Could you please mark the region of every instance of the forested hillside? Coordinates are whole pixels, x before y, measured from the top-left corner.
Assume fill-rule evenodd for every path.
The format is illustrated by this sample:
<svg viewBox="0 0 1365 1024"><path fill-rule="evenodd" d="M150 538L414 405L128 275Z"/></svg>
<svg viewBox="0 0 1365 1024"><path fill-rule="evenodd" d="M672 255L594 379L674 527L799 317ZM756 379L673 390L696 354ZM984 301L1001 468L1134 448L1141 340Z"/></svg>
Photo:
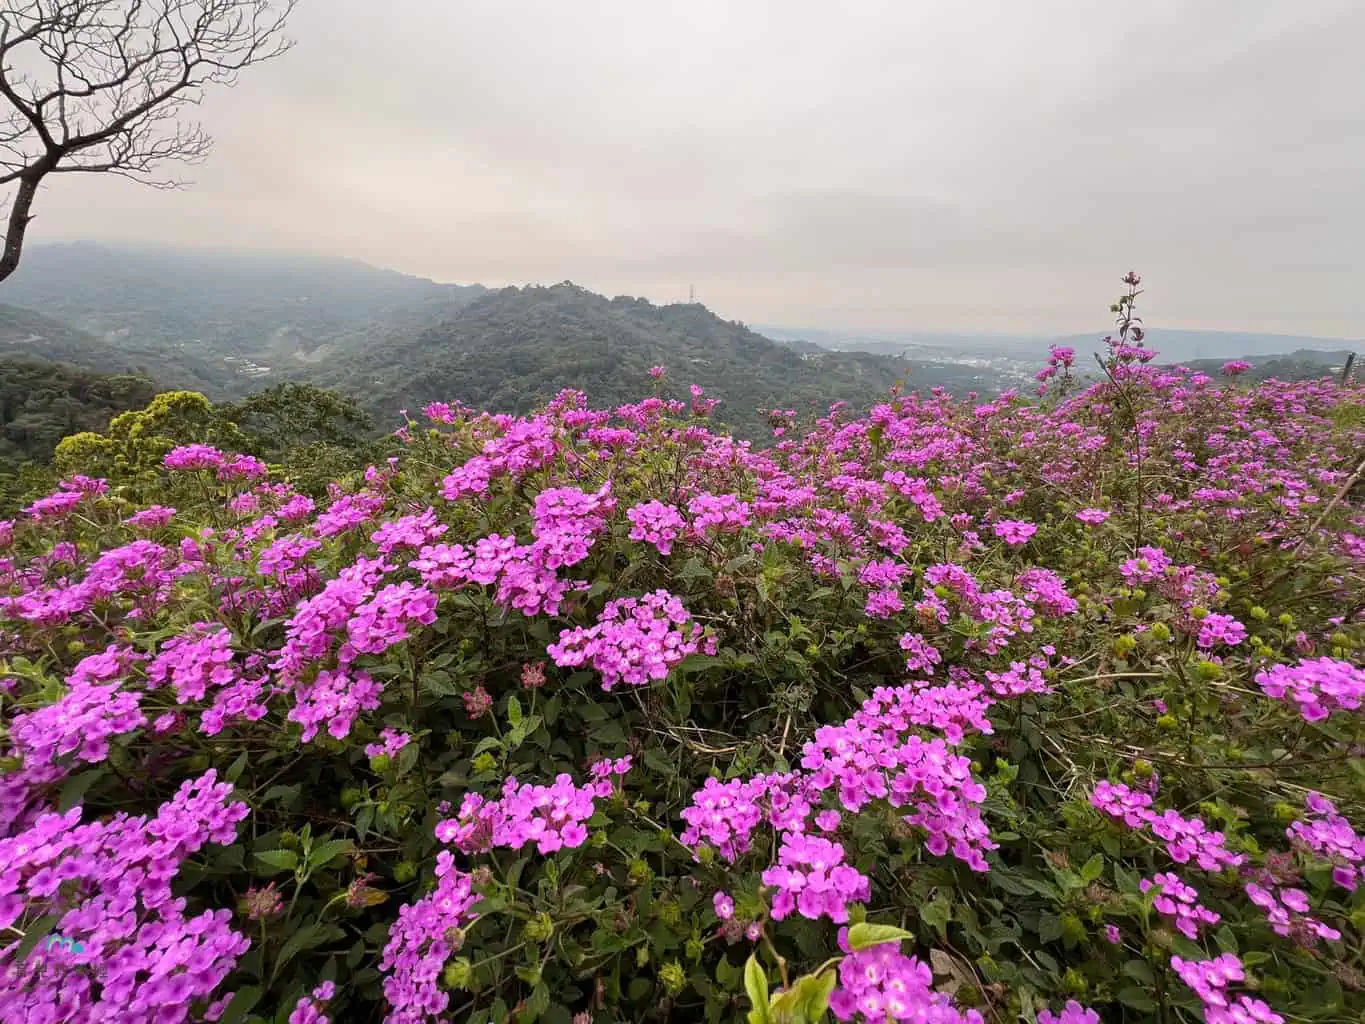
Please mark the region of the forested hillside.
<svg viewBox="0 0 1365 1024"><path fill-rule="evenodd" d="M768 409L789 407L804 415L842 400L864 409L907 377L917 384L971 385L971 374L958 372L921 381L903 360L857 353L799 352L718 317L699 304L656 306L640 298L608 298L567 283L554 286L503 289L477 300L450 317L404 341L360 349L317 370L319 382L359 396L376 415L402 408L419 409L428 401L454 399L484 410L526 413L567 387L585 390L607 405L628 402L648 379L651 367L665 366L669 388L683 398L694 383L722 402L715 415L750 438L762 435Z"/></svg>

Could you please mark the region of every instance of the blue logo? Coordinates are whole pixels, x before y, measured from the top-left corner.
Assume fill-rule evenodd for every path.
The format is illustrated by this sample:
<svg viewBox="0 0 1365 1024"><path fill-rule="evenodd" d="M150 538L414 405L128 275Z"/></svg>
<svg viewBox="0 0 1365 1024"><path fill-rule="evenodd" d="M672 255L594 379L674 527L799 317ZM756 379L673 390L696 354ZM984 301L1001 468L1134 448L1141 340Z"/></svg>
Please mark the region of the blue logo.
<svg viewBox="0 0 1365 1024"><path fill-rule="evenodd" d="M55 946L59 946L65 952L83 953L85 948L81 942L55 934L46 939L45 947L48 952L52 951Z"/></svg>

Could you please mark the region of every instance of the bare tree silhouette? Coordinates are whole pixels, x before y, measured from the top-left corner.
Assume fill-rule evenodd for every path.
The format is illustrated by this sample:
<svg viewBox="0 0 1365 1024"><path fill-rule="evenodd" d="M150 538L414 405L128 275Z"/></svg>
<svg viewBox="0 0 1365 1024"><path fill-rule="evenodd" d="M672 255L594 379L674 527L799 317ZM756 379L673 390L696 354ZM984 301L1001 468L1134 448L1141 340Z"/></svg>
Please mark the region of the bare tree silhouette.
<svg viewBox="0 0 1365 1024"><path fill-rule="evenodd" d="M297 0L9 0L0 7L0 186L11 191L0 264L0 282L17 269L37 192L49 174L110 172L159 188L175 188L180 182L155 176L156 167L167 161L193 163L205 158L212 142L198 124L181 120L184 108L199 102L207 85L232 85L243 68L277 57L291 47L282 29Z"/></svg>

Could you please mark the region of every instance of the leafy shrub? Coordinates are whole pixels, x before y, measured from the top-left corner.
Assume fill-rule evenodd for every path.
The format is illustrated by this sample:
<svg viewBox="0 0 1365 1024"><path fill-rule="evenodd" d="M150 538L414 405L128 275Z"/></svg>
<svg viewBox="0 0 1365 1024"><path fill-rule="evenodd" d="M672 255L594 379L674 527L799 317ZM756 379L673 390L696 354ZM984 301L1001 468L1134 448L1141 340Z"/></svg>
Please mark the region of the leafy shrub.
<svg viewBox="0 0 1365 1024"><path fill-rule="evenodd" d="M1352 826L1365 810L1364 517L1357 498L1365 394L1325 382L1234 387L1152 366L1132 311L1133 278L1097 385L1077 388L1069 350L1053 350L1035 403L1010 392L982 405L931 395L895 395L859 420L834 409L802 435L783 413L764 453L707 428L708 401L645 400L606 413L567 391L534 417L487 416L438 403L396 437L397 453L316 502L257 459L196 442L144 459L86 441L103 479L67 444L62 487L0 527L0 681L6 758L0 780L0 1020L536 1021L910 1019L943 1021L1358 1020L1365 1011L1365 840Z"/></svg>

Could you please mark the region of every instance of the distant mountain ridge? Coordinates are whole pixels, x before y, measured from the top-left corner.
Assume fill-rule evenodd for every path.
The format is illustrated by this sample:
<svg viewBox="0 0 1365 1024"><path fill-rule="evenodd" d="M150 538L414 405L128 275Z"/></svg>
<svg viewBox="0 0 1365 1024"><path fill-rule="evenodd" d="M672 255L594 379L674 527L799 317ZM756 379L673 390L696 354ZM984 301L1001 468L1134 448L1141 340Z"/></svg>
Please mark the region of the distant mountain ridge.
<svg viewBox="0 0 1365 1024"><path fill-rule="evenodd" d="M85 366L150 372L166 386L195 388L215 400L230 400L289 379L334 386L355 396L381 422L392 422L400 408L418 409L429 400L455 400L490 410L524 412L569 386L586 390L598 404L634 401L650 391L649 367L666 365L674 393L686 398L686 384L697 383L722 400L720 417L747 437L768 437L763 410L775 406L823 412L834 400L866 407L910 375L914 386L944 385L958 392L992 390L993 380L968 367L907 363L888 355L795 350L716 316L699 304L660 306L632 297L607 298L571 284L490 290L477 285L446 285L348 261L270 254L114 247L81 243L33 247L19 273L0 287L0 300L42 312L13 311L13 339L34 337L23 318L42 319L53 338L66 328L66 340L44 352L24 352Z"/></svg>

